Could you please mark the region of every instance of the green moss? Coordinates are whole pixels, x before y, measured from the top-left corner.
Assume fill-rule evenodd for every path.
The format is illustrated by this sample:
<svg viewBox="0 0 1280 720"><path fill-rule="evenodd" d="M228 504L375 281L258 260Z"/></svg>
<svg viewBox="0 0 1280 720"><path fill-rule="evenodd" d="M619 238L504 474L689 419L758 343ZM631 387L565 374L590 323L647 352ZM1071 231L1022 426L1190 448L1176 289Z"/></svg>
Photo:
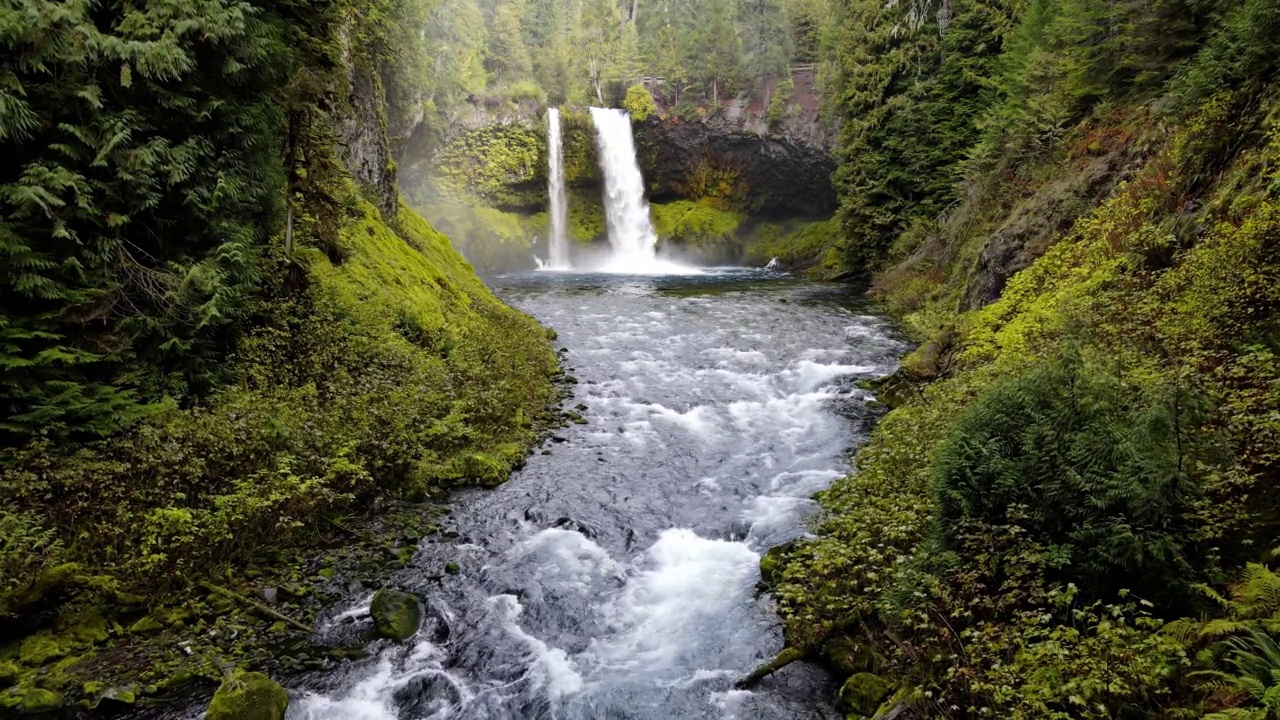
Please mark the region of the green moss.
<svg viewBox="0 0 1280 720"><path fill-rule="evenodd" d="M866 672L853 674L841 686L838 697L842 708L861 716L870 716L875 714L880 705L890 692L890 685L883 679L876 675Z"/></svg>
<svg viewBox="0 0 1280 720"><path fill-rule="evenodd" d="M376 593L373 599L370 612L378 632L381 636L398 641L403 641L413 636L419 629L422 619L422 608L418 598L408 593L392 589L384 588Z"/></svg>
<svg viewBox="0 0 1280 720"><path fill-rule="evenodd" d="M57 693L46 689L34 687L19 687L11 689L0 695L0 708L8 708L15 709L21 713L34 715L54 712L59 709L63 698Z"/></svg>
<svg viewBox="0 0 1280 720"><path fill-rule="evenodd" d="M546 156L545 133L541 128L512 123L492 125L462 134L447 142L436 154L430 173L433 190L429 201L468 205L485 205L499 207L535 207L544 202Z"/></svg>
<svg viewBox="0 0 1280 720"><path fill-rule="evenodd" d="M19 659L26 665L37 666L69 654L72 650L66 638L61 638L49 632L43 632L28 637L22 641L19 652Z"/></svg>
<svg viewBox="0 0 1280 720"><path fill-rule="evenodd" d="M289 701L288 695L283 688L264 674L237 669L223 681L212 699L206 715L206 720L283 720Z"/></svg>
<svg viewBox="0 0 1280 720"><path fill-rule="evenodd" d="M719 244L734 240L745 218L739 213L720 209L705 203L685 200L664 204L655 203L650 205L651 216L658 238L696 245Z"/></svg>
<svg viewBox="0 0 1280 720"><path fill-rule="evenodd" d="M158 632L163 630L166 626L151 614L138 620L129 627L128 632L132 634L146 634Z"/></svg>
<svg viewBox="0 0 1280 720"><path fill-rule="evenodd" d="M839 275L846 270L841 259L841 238L839 221L833 218L825 221L804 223L774 224L764 224L756 229L746 249L746 261L754 265L764 266L776 259L782 268L795 271L803 271L806 275L819 279L827 279Z"/></svg>

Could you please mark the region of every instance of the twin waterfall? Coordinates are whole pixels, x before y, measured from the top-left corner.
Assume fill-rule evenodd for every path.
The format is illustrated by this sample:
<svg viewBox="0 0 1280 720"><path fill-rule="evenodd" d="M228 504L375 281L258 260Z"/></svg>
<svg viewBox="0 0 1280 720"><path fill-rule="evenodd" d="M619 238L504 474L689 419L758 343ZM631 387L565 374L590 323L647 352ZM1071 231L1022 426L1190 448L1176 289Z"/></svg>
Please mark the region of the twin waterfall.
<svg viewBox="0 0 1280 720"><path fill-rule="evenodd" d="M596 132L600 166L604 180L604 206L611 253L604 265L589 269L607 272L646 274L688 270L672 263L659 261L656 256L657 237L649 217L649 208L644 196L644 182L636 157L630 117L626 110L591 107L590 112ZM549 206L551 219L549 263L542 268L548 270L571 270L567 225L567 206L563 162L562 136L559 109L548 109Z"/></svg>
<svg viewBox="0 0 1280 720"><path fill-rule="evenodd" d="M550 231L550 263L548 269L565 270L570 268L567 226L567 199L565 187L562 151L562 140L559 109L552 108L547 110L548 132Z"/></svg>

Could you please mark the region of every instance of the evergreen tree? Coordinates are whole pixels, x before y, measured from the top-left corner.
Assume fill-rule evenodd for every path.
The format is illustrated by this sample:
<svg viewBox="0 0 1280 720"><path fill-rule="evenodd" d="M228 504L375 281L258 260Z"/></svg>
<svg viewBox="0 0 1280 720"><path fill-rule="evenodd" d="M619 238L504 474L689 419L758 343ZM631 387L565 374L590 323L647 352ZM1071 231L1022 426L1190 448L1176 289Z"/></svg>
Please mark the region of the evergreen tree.
<svg viewBox="0 0 1280 720"><path fill-rule="evenodd" d="M259 7L233 0L146 3L22 0L0 14L0 149L6 160L0 172L0 399L0 429L9 439L37 431L106 434L126 425L159 396L208 388L218 380L217 358L250 306L265 240L281 219L283 168L276 146L285 122L277 94L288 78L293 54L276 11L294 11L288 3Z"/></svg>
<svg viewBox="0 0 1280 720"><path fill-rule="evenodd" d="M487 63L490 72L495 81L504 85L531 78L533 73L533 65L529 52L524 43L522 28L525 10L523 0L502 0L495 9L492 20L492 26L489 34L490 42Z"/></svg>

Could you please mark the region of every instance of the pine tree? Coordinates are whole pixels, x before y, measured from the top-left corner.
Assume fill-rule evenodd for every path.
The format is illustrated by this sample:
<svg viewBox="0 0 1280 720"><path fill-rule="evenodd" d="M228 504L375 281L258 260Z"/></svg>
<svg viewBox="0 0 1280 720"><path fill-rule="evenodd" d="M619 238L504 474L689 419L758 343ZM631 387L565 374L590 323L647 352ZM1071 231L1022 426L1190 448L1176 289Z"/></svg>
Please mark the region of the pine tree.
<svg viewBox="0 0 1280 720"><path fill-rule="evenodd" d="M0 280L0 394L3 407L0 429L10 441L32 432L106 434L130 423L161 395L201 390L218 381L216 358L250 304L266 235L280 222L283 176L276 144L285 120L275 96L287 78L290 54L277 16L244 2L210 0L136 5L119 2L24 0L0 15L0 150L7 160L0 172L0 254L5 270Z"/></svg>

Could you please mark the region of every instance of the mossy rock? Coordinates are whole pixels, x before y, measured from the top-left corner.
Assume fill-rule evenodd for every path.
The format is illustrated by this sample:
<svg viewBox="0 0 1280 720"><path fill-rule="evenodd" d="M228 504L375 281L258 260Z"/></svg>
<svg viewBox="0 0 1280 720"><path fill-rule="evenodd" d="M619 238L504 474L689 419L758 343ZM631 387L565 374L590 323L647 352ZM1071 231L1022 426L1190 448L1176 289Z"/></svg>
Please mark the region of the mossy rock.
<svg viewBox="0 0 1280 720"><path fill-rule="evenodd" d="M262 673L242 671L238 669L225 679L214 695L206 715L206 720L283 720L289 701L287 692L278 684Z"/></svg>
<svg viewBox="0 0 1280 720"><path fill-rule="evenodd" d="M19 657L24 664L35 666L68 655L71 649L59 643L57 638L47 633L40 633L24 639L19 650Z"/></svg>
<svg viewBox="0 0 1280 720"><path fill-rule="evenodd" d="M42 688L25 686L10 689L0 696L0 708L16 710L19 715L38 715L56 712L61 707L62 697L58 693Z"/></svg>
<svg viewBox="0 0 1280 720"><path fill-rule="evenodd" d="M850 676L842 686L839 692L838 699L841 709L864 716L870 716L874 715L891 690L889 683L877 675L865 672L861 672Z"/></svg>
<svg viewBox="0 0 1280 720"><path fill-rule="evenodd" d="M781 581L787 562L787 556L796 549L799 543L794 540L770 549L760 560L761 583L767 587L772 587Z"/></svg>
<svg viewBox="0 0 1280 720"><path fill-rule="evenodd" d="M406 640L416 633L422 622L422 608L417 598L413 595L402 591L384 588L378 591L374 596L371 607L371 614L378 632L381 636L400 641Z"/></svg>

